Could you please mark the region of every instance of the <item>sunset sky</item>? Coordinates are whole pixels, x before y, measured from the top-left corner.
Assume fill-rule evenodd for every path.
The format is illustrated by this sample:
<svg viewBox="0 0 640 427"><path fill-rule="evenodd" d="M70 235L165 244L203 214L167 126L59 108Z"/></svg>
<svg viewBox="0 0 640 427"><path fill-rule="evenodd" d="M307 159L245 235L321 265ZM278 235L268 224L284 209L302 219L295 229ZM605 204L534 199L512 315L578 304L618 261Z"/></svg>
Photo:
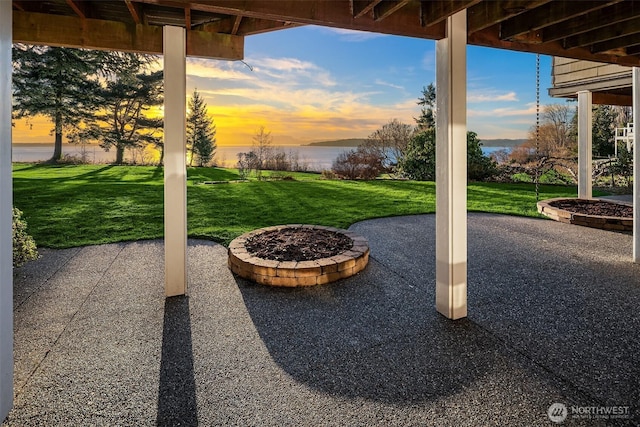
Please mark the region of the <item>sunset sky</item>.
<svg viewBox="0 0 640 427"><path fill-rule="evenodd" d="M312 141L349 138L364 138L393 118L412 124L419 113L416 103L422 88L435 80L435 41L307 26L247 37L245 41L245 63L190 58L187 65L187 90L190 95L195 87L202 94L217 125L218 145L250 145L256 129L262 126L271 131L276 145L304 144ZM468 46L468 129L477 132L481 139L508 138L525 138L528 130L535 122L535 55ZM42 119L34 119L29 127L22 121L18 122L13 134L14 142L50 142L51 125ZM541 57L541 104L564 102L547 97L547 90L550 86L550 57Z"/></svg>

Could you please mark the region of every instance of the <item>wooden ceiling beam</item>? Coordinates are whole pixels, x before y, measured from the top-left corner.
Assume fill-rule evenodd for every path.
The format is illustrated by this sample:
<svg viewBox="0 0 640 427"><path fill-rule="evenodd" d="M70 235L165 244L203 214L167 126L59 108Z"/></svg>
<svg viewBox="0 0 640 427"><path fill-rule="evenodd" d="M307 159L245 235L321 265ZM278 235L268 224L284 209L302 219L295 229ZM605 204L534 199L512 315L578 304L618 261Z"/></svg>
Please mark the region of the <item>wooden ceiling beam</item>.
<svg viewBox="0 0 640 427"><path fill-rule="evenodd" d="M518 15L501 23L500 37L504 40L510 40L520 35L562 22L575 17L583 15L588 12L603 8L614 2L611 1L553 1L547 4Z"/></svg>
<svg viewBox="0 0 640 427"><path fill-rule="evenodd" d="M231 34L236 17L230 17L225 19L221 19L213 22L209 22L197 25L194 28L194 30L203 31L214 33Z"/></svg>
<svg viewBox="0 0 640 427"><path fill-rule="evenodd" d="M640 16L633 19L592 31L584 33L564 39L563 46L567 49L572 49L578 47L582 47L594 44L600 44L606 41L634 34L640 32Z"/></svg>
<svg viewBox="0 0 640 427"><path fill-rule="evenodd" d="M185 27L189 33L189 30L190 32L192 28L191 15L191 10L188 6L184 9Z"/></svg>
<svg viewBox="0 0 640 427"><path fill-rule="evenodd" d="M512 17L550 2L551 0L511 0L507 1L483 1L473 6L468 9L467 20L468 30L469 34L492 26Z"/></svg>
<svg viewBox="0 0 640 427"><path fill-rule="evenodd" d="M351 7L352 13L354 18L359 18L367 14L372 12L373 10L382 0L351 0Z"/></svg>
<svg viewBox="0 0 640 427"><path fill-rule="evenodd" d="M592 103L598 105L604 105L627 106L632 106L633 102L631 94L627 95L615 94L603 92L592 92Z"/></svg>
<svg viewBox="0 0 640 427"><path fill-rule="evenodd" d="M195 57L230 60L240 60L244 59L244 37L235 35L210 33L202 31L193 31L192 29L186 48L186 54L190 57Z"/></svg>
<svg viewBox="0 0 640 427"><path fill-rule="evenodd" d="M626 53L629 55L636 55L640 54L640 44L636 45L630 46L626 48Z"/></svg>
<svg viewBox="0 0 640 427"><path fill-rule="evenodd" d="M627 2L620 0L618 3L604 9L588 13L579 17L557 24L544 28L542 37L545 42L559 40L569 36L579 34L601 28L609 24L609 22L621 22L633 18L640 13L640 5L636 2Z"/></svg>
<svg viewBox="0 0 640 427"><path fill-rule="evenodd" d="M592 53L598 53L615 50L616 49L621 49L626 47L627 49L625 53L629 54L629 47L640 45L640 33L634 33L623 37L615 38L605 41L591 45L590 49Z"/></svg>
<svg viewBox="0 0 640 427"><path fill-rule="evenodd" d="M389 0L387 1L378 3L374 8L374 20L378 22L381 21L395 13L408 4L412 0Z"/></svg>
<svg viewBox="0 0 640 427"><path fill-rule="evenodd" d="M286 22L281 22L251 19L244 18L238 30L238 35L244 36L260 34L273 31L297 27L302 25Z"/></svg>
<svg viewBox="0 0 640 427"><path fill-rule="evenodd" d="M142 5L138 3L131 0L124 0L126 5L135 24L143 24L143 10Z"/></svg>
<svg viewBox="0 0 640 427"><path fill-rule="evenodd" d="M595 105L604 105L627 106L632 106L632 94L627 95L605 92L597 92L593 91L592 94L592 103ZM560 97L564 98L577 99L577 95L572 95L570 96L553 96L556 97ZM631 90L629 88L629 93Z"/></svg>
<svg viewBox="0 0 640 427"><path fill-rule="evenodd" d="M386 34L400 34L405 36L432 39L442 39L445 35L445 27L444 22L428 27L422 27L419 22L420 4L416 2L410 1L402 8L381 21L354 18L352 13L350 0L336 0L330 1L318 0L296 1L274 0L210 0L206 1L174 0L142 0L146 3L175 7L182 6L186 3L190 4L193 10L214 13L255 18L300 24L307 24L381 33Z"/></svg>
<svg viewBox="0 0 640 427"><path fill-rule="evenodd" d="M468 35L468 43L472 45L504 49L523 52L538 53L545 55L565 57L590 61L616 64L628 66L640 66L640 58L632 55L621 56L601 53L602 54L594 54L589 49L583 48L576 48L569 51L564 48L561 43L557 41L545 43L533 44L503 40L499 36L499 25L494 26Z"/></svg>
<svg viewBox="0 0 640 427"><path fill-rule="evenodd" d="M421 3L421 9L420 13L421 21L421 25L428 26L436 24L444 20L451 15L479 3L482 0L466 0L462 1L458 0L438 1L427 1L423 0Z"/></svg>
<svg viewBox="0 0 640 427"><path fill-rule="evenodd" d="M260 34L272 31L295 27L300 25L290 23L250 18L242 18L238 27L235 35L243 36ZM237 21L237 17L232 17L227 19L222 19L218 21L199 25L195 29L214 33L231 34L233 33L235 24Z"/></svg>
<svg viewBox="0 0 640 427"><path fill-rule="evenodd" d="M17 43L37 44L104 50L111 50L152 54L163 54L163 30L161 26L127 24L119 22L91 19L83 20L77 17L13 11L13 41ZM191 31L187 46L187 55L200 57L235 60L243 59L244 51L244 37L201 31Z"/></svg>

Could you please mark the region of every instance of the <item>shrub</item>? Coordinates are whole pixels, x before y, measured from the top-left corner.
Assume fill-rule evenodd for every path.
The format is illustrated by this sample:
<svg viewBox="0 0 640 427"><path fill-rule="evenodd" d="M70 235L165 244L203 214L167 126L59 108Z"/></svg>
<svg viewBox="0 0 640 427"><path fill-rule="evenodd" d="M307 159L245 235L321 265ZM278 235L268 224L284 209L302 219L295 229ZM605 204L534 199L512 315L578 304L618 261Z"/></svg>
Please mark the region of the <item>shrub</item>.
<svg viewBox="0 0 640 427"><path fill-rule="evenodd" d="M431 181L435 180L436 161L435 156L436 149L435 144L435 128L430 128L423 131L415 133L412 137L409 143L405 154L399 163L399 170L402 175L414 180ZM467 162L468 179L476 181L483 180L489 178L497 173L496 164L492 159L484 155L482 151L480 142L475 132L467 132Z"/></svg>
<svg viewBox="0 0 640 427"><path fill-rule="evenodd" d="M322 179L333 180L337 178L337 175L333 172L335 171L325 169L324 171L323 169L321 175Z"/></svg>
<svg viewBox="0 0 640 427"><path fill-rule="evenodd" d="M363 179L367 180L376 178L383 170L382 163L382 158L377 152L359 148L356 150L351 150L341 153L334 161L332 167L333 172L341 178L352 179Z"/></svg>
<svg viewBox="0 0 640 427"><path fill-rule="evenodd" d="M484 155L482 151L481 144L475 132L467 132L467 145L468 179L474 181L480 181L488 179L497 173L496 164L490 157Z"/></svg>
<svg viewBox="0 0 640 427"><path fill-rule="evenodd" d="M13 208L13 223L12 227L13 241L13 266L18 267L22 265L26 262L38 258L38 253L34 239L27 233L27 223L22 217L22 212L16 208Z"/></svg>
<svg viewBox="0 0 640 427"><path fill-rule="evenodd" d="M435 181L435 128L429 128L423 131L415 133L410 140L405 154L399 163L398 168L401 174L411 179L422 181Z"/></svg>
<svg viewBox="0 0 640 427"><path fill-rule="evenodd" d="M627 187L631 187L632 183L631 179L633 175L633 153L627 149L625 144L621 144L618 149L618 156L616 160L611 167L614 174L618 174L623 177L626 182Z"/></svg>

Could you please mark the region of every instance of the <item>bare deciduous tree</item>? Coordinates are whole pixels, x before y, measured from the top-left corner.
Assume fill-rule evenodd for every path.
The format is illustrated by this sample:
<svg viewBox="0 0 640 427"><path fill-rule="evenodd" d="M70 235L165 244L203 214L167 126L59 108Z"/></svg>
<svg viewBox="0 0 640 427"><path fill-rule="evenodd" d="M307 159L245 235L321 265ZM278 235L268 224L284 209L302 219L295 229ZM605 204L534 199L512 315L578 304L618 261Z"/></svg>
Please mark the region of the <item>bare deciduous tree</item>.
<svg viewBox="0 0 640 427"><path fill-rule="evenodd" d="M259 179L261 177L261 173L264 168L267 161L270 157L273 139L270 132L267 132L264 126L260 126L253 138L253 146L252 150L255 154L255 167L256 175Z"/></svg>
<svg viewBox="0 0 640 427"><path fill-rule="evenodd" d="M406 151L409 141L414 131L412 126L401 122L397 119L393 119L369 136L362 146L363 151L370 151L376 154L376 156L382 159L382 167L387 170L391 170L399 162Z"/></svg>
<svg viewBox="0 0 640 427"><path fill-rule="evenodd" d="M547 139L546 144L549 146L566 147L573 141L570 141L570 130L572 119L575 113L575 108L566 104L552 104L544 107L542 119L542 124L541 129L544 125L546 134L544 135Z"/></svg>

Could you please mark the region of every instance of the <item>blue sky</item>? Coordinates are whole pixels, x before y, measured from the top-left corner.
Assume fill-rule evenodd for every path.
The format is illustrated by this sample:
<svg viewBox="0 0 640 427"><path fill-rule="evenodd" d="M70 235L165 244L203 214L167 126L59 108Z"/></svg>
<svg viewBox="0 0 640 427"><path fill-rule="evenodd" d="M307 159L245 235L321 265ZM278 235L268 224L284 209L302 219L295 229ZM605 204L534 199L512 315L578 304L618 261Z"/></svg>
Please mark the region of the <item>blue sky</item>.
<svg viewBox="0 0 640 427"><path fill-rule="evenodd" d="M256 128L264 126L271 131L276 144L292 144L327 139L365 137L394 117L411 124L420 111L416 101L423 86L435 81L435 41L307 26L247 37L245 41L245 61L253 70L242 63L193 59L188 62L188 92L196 88L202 93L217 124L219 144L249 144ZM526 138L528 129L535 123L535 55L501 50L468 46L468 128L478 133L481 139L506 138ZM550 85L550 57L541 57L541 105L562 102L548 97L547 90Z"/></svg>
<svg viewBox="0 0 640 427"><path fill-rule="evenodd" d="M208 113L216 120L218 145L250 145L257 129L262 126L271 131L275 145L305 144L312 141L349 138L365 138L393 118L412 124L420 112L416 102L423 86L435 81L435 41L310 26L306 26L245 37L245 61L253 70L242 62L209 60L190 58L187 64L187 88L189 96L196 87L208 105ZM508 138L526 138L529 128L535 124L535 55L501 50L468 46L468 100L467 109L468 129L477 132L481 139ZM29 124L19 120L13 134L15 142L42 142L51 140L51 124L41 117L32 119ZM541 57L541 105L562 102L548 97L547 90L550 86L550 57Z"/></svg>

